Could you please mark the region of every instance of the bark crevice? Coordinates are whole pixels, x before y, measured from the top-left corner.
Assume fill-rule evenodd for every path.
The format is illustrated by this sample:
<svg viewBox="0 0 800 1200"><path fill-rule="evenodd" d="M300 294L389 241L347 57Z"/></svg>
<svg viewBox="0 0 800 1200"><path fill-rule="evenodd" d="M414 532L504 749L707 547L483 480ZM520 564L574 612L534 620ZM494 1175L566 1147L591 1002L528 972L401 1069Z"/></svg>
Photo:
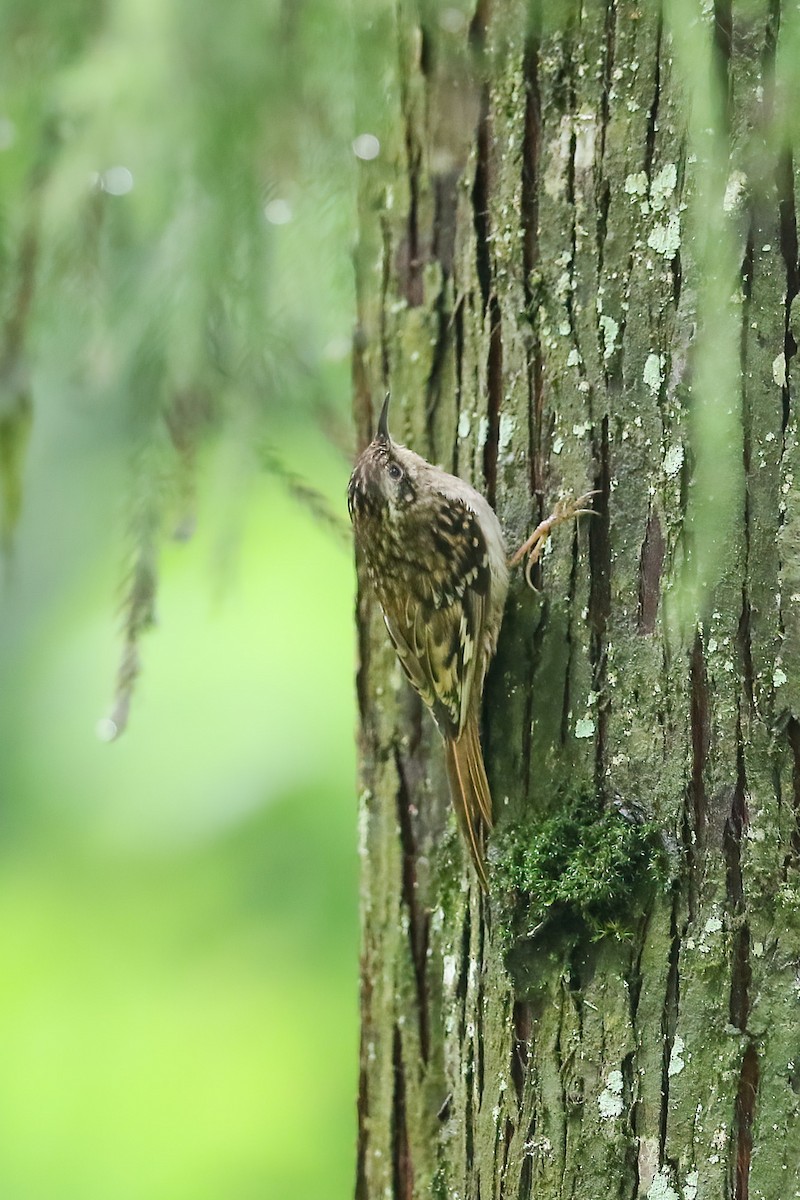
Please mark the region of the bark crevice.
<svg viewBox="0 0 800 1200"><path fill-rule="evenodd" d="M750 1190L749 1186L753 1144L753 1129L760 1078L760 1066L758 1054L755 1044L751 1042L744 1051L735 1106L735 1126L736 1124L733 1200L749 1200Z"/></svg>
<svg viewBox="0 0 800 1200"><path fill-rule="evenodd" d="M800 864L800 723L793 715L788 721L786 734L791 755L792 801L793 819L793 825L789 841L790 849L784 860L784 876L790 866L797 868Z"/></svg>
<svg viewBox="0 0 800 1200"><path fill-rule="evenodd" d="M611 470L609 435L609 419L606 414L602 419L594 447L596 467L594 486L597 493L595 508L596 516L591 519L589 526L589 557L590 579L589 597L590 655L593 691L600 699L597 709L595 755L595 782L598 799L605 795L605 753L609 715L610 697L606 688L607 670L606 631L611 609L611 524L610 520Z"/></svg>
<svg viewBox="0 0 800 1200"><path fill-rule="evenodd" d="M668 1131L670 1087L670 1066L678 1018L680 999L680 977L679 968L682 943L681 928L679 920L680 897L676 891L673 901L670 920L670 948L664 1000L661 1016L661 1036L663 1049L661 1067L661 1081L659 1115L659 1148L658 1160L661 1164L665 1161Z"/></svg>
<svg viewBox="0 0 800 1200"><path fill-rule="evenodd" d="M711 738L709 688L702 634L698 631L695 636L691 658L690 677L690 715L692 759L689 789L690 813L684 840L691 869L690 874L691 879L689 916L693 919L697 886L697 877L704 848L708 818L708 799L706 790L705 773Z"/></svg>
<svg viewBox="0 0 800 1200"><path fill-rule="evenodd" d="M402 900L408 916L409 947L415 982L417 1016L419 1027L420 1051L423 1063L427 1063L429 1057L430 1035L430 1023L428 1007L428 990L426 977L429 936L429 911L422 901L418 893L416 868L418 848L412 820L412 800L404 764L399 752L395 750L395 762L398 780L397 799L397 813L402 851Z"/></svg>
<svg viewBox="0 0 800 1200"><path fill-rule="evenodd" d="M543 487L542 419L544 398L543 389L542 359L537 308L540 289L534 276L539 264L539 184L542 126L541 101L539 85L539 41L531 35L527 40L523 63L523 77L525 88L525 110L522 155L521 210L523 285L531 332L526 351L526 362L528 382L528 473L530 495L535 496Z"/></svg>
<svg viewBox="0 0 800 1200"><path fill-rule="evenodd" d="M393 1129L392 1144L393 1200L414 1200L414 1172L410 1149L407 1124L405 1071L400 1030L395 1026L393 1041L393 1059L394 1089L392 1113L392 1123Z"/></svg>
<svg viewBox="0 0 800 1200"><path fill-rule="evenodd" d="M654 508L649 515L641 551L639 577L638 629L640 634L646 635L654 633L660 597L660 583L666 548L658 513Z"/></svg>
<svg viewBox="0 0 800 1200"><path fill-rule="evenodd" d="M496 298L492 297L489 308L489 347L487 365L487 428L484 446L483 461L485 492L491 505L496 506L497 472L497 463L499 447L500 415L503 397L503 340L500 307Z"/></svg>

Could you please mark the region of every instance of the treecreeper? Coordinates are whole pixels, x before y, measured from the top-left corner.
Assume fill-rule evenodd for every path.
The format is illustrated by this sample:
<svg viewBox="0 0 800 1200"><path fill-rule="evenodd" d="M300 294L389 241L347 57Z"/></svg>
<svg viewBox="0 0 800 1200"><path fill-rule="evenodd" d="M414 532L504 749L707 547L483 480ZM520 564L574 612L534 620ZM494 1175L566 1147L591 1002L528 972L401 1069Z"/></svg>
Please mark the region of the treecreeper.
<svg viewBox="0 0 800 1200"><path fill-rule="evenodd" d="M374 438L357 460L348 487L348 506L357 546L382 609L385 624L405 674L431 712L443 738L452 802L482 889L487 890L485 842L492 825L492 802L480 740L480 713L485 676L497 646L508 589L510 568L527 556L527 579L554 525L593 510L585 508L592 494L560 502L509 561L499 520L486 498L470 485L392 440L388 428L389 398L387 394Z"/></svg>

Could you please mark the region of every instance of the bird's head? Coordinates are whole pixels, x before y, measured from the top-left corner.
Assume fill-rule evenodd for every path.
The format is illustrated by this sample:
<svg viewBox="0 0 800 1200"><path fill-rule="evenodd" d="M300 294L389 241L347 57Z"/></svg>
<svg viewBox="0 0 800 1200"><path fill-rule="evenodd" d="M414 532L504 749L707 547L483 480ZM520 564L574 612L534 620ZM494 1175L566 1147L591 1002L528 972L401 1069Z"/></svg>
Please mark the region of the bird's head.
<svg viewBox="0 0 800 1200"><path fill-rule="evenodd" d="M362 515L390 518L409 509L417 498L421 474L429 466L423 459L405 447L394 442L388 430L388 410L390 397L387 393L380 415L375 436L359 457L352 474L348 490L348 507L352 521L358 520Z"/></svg>

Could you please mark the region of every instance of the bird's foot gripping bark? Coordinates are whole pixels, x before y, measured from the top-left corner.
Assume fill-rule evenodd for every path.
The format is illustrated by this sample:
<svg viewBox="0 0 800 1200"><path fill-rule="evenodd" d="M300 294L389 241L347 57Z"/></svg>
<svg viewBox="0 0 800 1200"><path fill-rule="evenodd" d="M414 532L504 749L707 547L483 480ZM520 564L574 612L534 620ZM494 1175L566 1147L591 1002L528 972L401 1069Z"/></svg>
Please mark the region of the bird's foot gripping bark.
<svg viewBox="0 0 800 1200"><path fill-rule="evenodd" d="M532 581L531 574L533 568L539 560L549 537L557 525L576 518L581 515L597 515L595 509L589 506L596 491L591 491L577 498L565 498L558 501L550 515L538 524L530 536L509 560L509 567L515 567L526 557L524 572L526 581L530 587L536 590Z"/></svg>

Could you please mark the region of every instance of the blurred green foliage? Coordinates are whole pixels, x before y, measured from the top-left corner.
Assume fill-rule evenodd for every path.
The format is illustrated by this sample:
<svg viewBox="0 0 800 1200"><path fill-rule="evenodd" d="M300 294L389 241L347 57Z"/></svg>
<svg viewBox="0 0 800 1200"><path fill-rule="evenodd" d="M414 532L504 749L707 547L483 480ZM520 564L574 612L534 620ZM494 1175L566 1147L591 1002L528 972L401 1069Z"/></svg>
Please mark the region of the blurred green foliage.
<svg viewBox="0 0 800 1200"><path fill-rule="evenodd" d="M208 1200L349 1195L353 1173L357 1058L357 925L352 607L353 579L348 541L318 519L320 511L341 519L349 462L349 344L352 328L355 188L352 14L334 0L235 0L222 11L177 0L8 0L0 8L0 455L5 572L0 647L0 753L3 762L0 909L4 948L0 1014L0 1194L14 1200ZM108 713L121 641L124 650L115 703Z"/></svg>

